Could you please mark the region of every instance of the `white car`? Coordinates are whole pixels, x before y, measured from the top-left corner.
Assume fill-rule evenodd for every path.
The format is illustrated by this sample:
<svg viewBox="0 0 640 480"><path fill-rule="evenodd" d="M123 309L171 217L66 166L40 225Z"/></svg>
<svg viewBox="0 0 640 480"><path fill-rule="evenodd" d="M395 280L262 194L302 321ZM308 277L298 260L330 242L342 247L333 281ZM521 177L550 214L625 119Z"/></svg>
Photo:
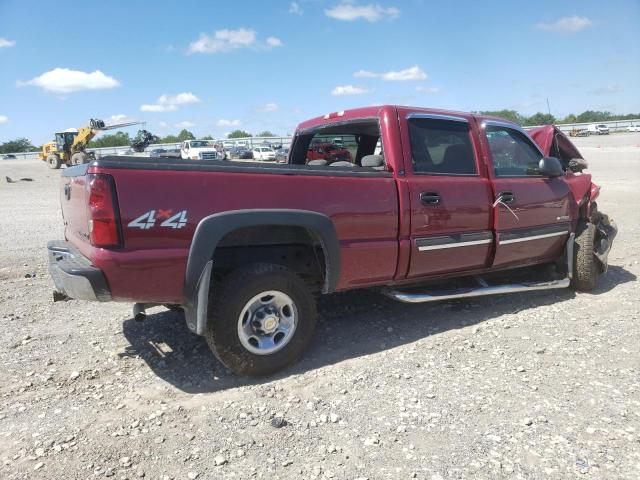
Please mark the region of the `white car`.
<svg viewBox="0 0 640 480"><path fill-rule="evenodd" d="M275 161L276 157L275 151L268 147L257 146L252 149L253 155L254 160L271 161Z"/></svg>
<svg viewBox="0 0 640 480"><path fill-rule="evenodd" d="M221 159L221 156L215 147L213 142L205 140L187 140L182 142L181 147L181 158L184 160L214 160Z"/></svg>
<svg viewBox="0 0 640 480"><path fill-rule="evenodd" d="M587 129L589 134L608 135L609 133L609 129L607 125L601 124L591 124L593 125L589 125Z"/></svg>
<svg viewBox="0 0 640 480"><path fill-rule="evenodd" d="M627 130L630 132L640 132L640 124L632 124L628 126Z"/></svg>

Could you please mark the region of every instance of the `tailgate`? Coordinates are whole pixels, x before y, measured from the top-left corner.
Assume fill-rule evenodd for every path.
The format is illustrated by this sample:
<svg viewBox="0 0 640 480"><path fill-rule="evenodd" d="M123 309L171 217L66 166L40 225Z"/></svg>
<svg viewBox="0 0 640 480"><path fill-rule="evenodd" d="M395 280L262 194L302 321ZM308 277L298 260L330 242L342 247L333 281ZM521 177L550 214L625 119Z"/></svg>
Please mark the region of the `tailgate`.
<svg viewBox="0 0 640 480"><path fill-rule="evenodd" d="M61 180L60 200L65 230L65 238L78 247L89 243L87 196L88 194L86 186L88 164L85 164L65 169L62 173Z"/></svg>

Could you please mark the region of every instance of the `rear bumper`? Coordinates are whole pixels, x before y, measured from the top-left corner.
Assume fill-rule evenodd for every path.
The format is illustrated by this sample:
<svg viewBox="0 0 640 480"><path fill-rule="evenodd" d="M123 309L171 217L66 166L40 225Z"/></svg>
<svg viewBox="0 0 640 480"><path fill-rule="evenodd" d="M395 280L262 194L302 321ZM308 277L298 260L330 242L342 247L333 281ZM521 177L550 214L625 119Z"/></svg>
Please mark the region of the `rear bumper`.
<svg viewBox="0 0 640 480"><path fill-rule="evenodd" d="M101 270L91 265L90 261L79 252L73 245L66 241L52 241L47 243L49 266L49 272L54 282L56 291L73 299L100 301L111 301L111 294L104 275Z"/></svg>

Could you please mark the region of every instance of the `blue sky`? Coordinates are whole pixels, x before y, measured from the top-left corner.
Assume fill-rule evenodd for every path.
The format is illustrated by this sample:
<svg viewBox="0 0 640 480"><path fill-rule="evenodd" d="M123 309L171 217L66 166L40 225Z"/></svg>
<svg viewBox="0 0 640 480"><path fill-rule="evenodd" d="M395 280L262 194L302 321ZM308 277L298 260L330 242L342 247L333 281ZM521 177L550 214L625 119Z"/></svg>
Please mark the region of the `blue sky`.
<svg viewBox="0 0 640 480"><path fill-rule="evenodd" d="M522 1L330 0L202 2L188 1L119 1L88 2L0 0L0 142L24 135L37 144L49 140L54 131L83 125L90 118L101 118L109 122L132 119L147 121L147 128L159 135L178 132L185 125L198 136L210 134L219 137L238 127L254 133L266 129L282 134L291 133L299 121L328 112L372 104L394 103L462 110L516 109L525 115L545 110L548 96L554 116L594 109L623 113L640 112L640 1Z"/></svg>

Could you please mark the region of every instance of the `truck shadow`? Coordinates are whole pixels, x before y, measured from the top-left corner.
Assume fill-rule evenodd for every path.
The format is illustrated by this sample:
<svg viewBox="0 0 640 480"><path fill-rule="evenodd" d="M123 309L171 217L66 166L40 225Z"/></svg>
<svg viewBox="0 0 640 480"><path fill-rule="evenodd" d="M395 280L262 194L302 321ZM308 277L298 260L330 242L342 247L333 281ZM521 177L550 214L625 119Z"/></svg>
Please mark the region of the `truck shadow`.
<svg viewBox="0 0 640 480"><path fill-rule="evenodd" d="M144 324L128 318L123 325L124 335L131 344L121 356L140 356L158 377L187 393L205 393L270 382L280 378L298 374L349 359L390 349L447 331L474 325L496 317L537 307L556 304L572 299L576 294L569 289L524 293L422 304L401 304L371 290L358 290L322 297L318 304L318 325L312 343L298 363L282 372L266 378L243 378L230 373L211 353L204 339L190 332L187 327L182 312L166 311L150 314ZM604 293L623 283L636 280L636 276L621 267L611 266L593 295Z"/></svg>

